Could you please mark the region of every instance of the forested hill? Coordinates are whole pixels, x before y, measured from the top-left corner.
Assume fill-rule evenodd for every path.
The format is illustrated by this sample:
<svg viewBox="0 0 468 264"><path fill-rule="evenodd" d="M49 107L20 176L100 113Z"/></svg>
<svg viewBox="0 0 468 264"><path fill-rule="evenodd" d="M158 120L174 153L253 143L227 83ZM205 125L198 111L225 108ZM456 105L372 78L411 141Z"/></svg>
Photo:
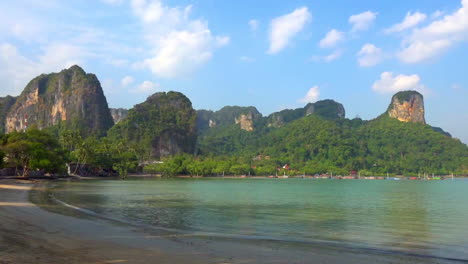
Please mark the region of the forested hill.
<svg viewBox="0 0 468 264"><path fill-rule="evenodd" d="M45 137L36 131L23 135L24 131L36 128L49 131L53 138L59 139L61 148L66 149L68 154L63 157L68 161L104 168L117 167L120 172L160 160L168 161L171 174L188 173L187 164L202 164L204 176L222 172L233 173L274 174L277 167L289 164L293 171L312 174L332 171L343 174L355 171L372 174L383 173L407 174L430 173L447 174L451 173L468 174L468 146L441 129L426 124L423 95L415 91L405 91L397 93L393 96L386 112L373 120L346 119L344 105L329 99L310 103L301 108L284 110L264 116L254 107L227 106L217 111L194 110L190 99L178 92L162 92L151 95L147 100L131 109L114 109L110 111L99 81L95 75L87 73L77 65L57 73L38 76L31 81L19 97L0 98L0 133L5 131L11 133L0 137L0 160L8 161L5 166L21 168L27 166L14 162L23 154L27 156L28 168L43 169L42 156L30 157L31 151L22 146L37 146L36 142L28 142L29 138L35 139Z"/></svg>
<svg viewBox="0 0 468 264"><path fill-rule="evenodd" d="M318 116L311 115L292 122L280 128L267 128L259 129L254 132L243 131L234 125L212 129L200 136L198 143L200 155L207 156L257 157L261 159L267 157L270 160L256 161L256 167L271 166L272 159L277 166L284 164L291 164L292 168L310 173L321 173L332 171L346 173L352 170L384 173L388 172L398 174L433 172L439 174L468 171L468 147L459 141L433 130L430 126L418 123L402 122L384 115L372 121L363 121L359 119L326 120Z"/></svg>
<svg viewBox="0 0 468 264"><path fill-rule="evenodd" d="M144 102L129 110L128 116L112 127L108 133L108 137L114 140L123 140L136 147L140 155L144 155L143 160L154 159L160 159L161 157L173 155L180 153L193 153L196 140L196 114L189 99L179 92L160 92L152 95Z"/></svg>
<svg viewBox="0 0 468 264"><path fill-rule="evenodd" d="M244 131L234 124L210 128L200 135L198 141L198 152L202 156L257 157L255 167L262 171L262 166L271 167L274 162L277 166L288 163L295 169L315 173L320 173L333 170L345 173L352 170L367 171L374 173L391 173L400 174L432 172L439 173L468 172L468 147L457 139L453 139L442 130L427 125L424 121L424 108L422 95L412 91L398 93L394 96L386 113L371 121L364 121L360 119L331 118L326 115L303 115L303 109L280 111L285 116L292 116L293 121L272 126L268 121L256 127L255 131ZM271 115L269 120L276 120L271 118L279 113ZM263 157L268 157L267 162Z"/></svg>

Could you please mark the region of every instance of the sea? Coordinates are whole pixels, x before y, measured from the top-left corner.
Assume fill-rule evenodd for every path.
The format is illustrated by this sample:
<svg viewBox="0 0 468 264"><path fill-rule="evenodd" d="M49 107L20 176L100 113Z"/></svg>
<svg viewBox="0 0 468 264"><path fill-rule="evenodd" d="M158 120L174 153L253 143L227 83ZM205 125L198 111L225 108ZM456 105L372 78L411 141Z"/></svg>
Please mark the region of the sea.
<svg viewBox="0 0 468 264"><path fill-rule="evenodd" d="M224 178L158 179L142 178L121 180L91 180L58 182L49 190L51 197L62 204L100 216L132 224L201 235L265 240L306 244L321 244L424 256L468 261L468 180L463 179L431 181L407 180L334 180L328 179Z"/></svg>

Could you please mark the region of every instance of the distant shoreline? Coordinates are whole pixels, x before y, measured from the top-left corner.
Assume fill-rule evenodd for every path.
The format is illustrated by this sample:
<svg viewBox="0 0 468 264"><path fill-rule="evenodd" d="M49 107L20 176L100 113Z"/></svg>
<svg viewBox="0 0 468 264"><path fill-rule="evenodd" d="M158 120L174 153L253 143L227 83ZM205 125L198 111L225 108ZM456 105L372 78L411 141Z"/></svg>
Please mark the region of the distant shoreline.
<svg viewBox="0 0 468 264"><path fill-rule="evenodd" d="M179 175L172 177L164 177L160 174L138 173L132 173L123 178L119 176L82 176L74 175L62 177L32 177L10 176L0 176L0 180L24 180L28 181L41 180L108 180L116 179L115 180L135 178L176 178L187 179L194 178L198 179L202 178L211 179L285 179L300 179L323 180L329 179L330 180L392 180L397 179L404 180L433 180L432 177L441 179L436 180L451 180L453 175L438 175L430 176L426 179L422 177L398 175L394 176L340 176L316 176L308 175L304 176L298 175L294 176L284 175L259 176L239 175L214 175L216 176ZM468 175L454 175L452 179L468 179Z"/></svg>

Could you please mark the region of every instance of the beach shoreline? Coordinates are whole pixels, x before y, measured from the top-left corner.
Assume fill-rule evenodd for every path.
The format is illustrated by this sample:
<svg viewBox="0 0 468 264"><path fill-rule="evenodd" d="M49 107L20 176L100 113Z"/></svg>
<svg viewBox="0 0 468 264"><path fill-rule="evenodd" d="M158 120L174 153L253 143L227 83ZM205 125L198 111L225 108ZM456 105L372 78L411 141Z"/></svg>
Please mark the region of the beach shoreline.
<svg viewBox="0 0 468 264"><path fill-rule="evenodd" d="M199 237L188 234L173 234L163 231L148 230L138 227L118 224L98 218L78 218L54 213L38 207L29 200L29 195L32 188L41 188L45 186L44 181L26 181L9 179L0 181L0 264L21 263L175 263L331 263L459 263L454 261L399 254L385 254L381 252L356 249L335 248L330 246L306 245L299 247L272 241L251 241L235 239L223 239L216 237Z"/></svg>

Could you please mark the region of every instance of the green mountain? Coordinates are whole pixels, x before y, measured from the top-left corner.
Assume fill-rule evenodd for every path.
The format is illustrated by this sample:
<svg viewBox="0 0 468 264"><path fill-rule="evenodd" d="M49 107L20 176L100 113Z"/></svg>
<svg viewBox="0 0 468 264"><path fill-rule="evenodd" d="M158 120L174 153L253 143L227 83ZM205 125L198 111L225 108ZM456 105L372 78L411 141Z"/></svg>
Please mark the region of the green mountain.
<svg viewBox="0 0 468 264"><path fill-rule="evenodd" d="M200 133L211 127L228 126L234 124L238 124L241 129L249 131L253 131L255 127L255 123L262 117L261 113L253 106L246 107L234 106L226 106L221 109L217 111L203 110L197 110L197 127Z"/></svg>
<svg viewBox="0 0 468 264"><path fill-rule="evenodd" d="M273 113L267 117L267 125L274 127L280 127L287 123L291 122L300 118L310 115L316 115L329 120L336 120L340 119L345 118L345 110L343 105L333 100L327 99L308 104L302 108L298 108L293 110L289 109L283 110L279 112Z"/></svg>
<svg viewBox="0 0 468 264"><path fill-rule="evenodd" d="M439 173L468 172L468 147L457 139L452 138L444 132L425 124L424 119L424 106L422 98L419 93L411 91L395 94L389 109L398 108L393 112L389 111L374 120L369 121L344 119L344 113L338 103L325 100L327 106L314 114L307 115L307 107L293 110L286 110L270 115L263 124L251 132L241 130L236 125L219 126L208 129L199 136L198 145L198 153L203 156L221 157L242 157L255 167L261 167L263 161L252 161L252 157L268 157L270 168L272 162L278 166L287 163L294 169L311 173L322 173L332 171L346 173L352 170L376 173L414 174L428 172Z"/></svg>
<svg viewBox="0 0 468 264"><path fill-rule="evenodd" d="M468 173L468 147L441 129L426 124L423 95L415 91L403 91L394 95L386 112L373 120L346 119L343 105L332 100L324 100L308 104L302 108L284 110L264 117L255 107L226 106L218 111L201 110L195 111L189 99L179 92L156 93L131 109L109 109L99 81L95 75L86 73L77 65L58 73L44 74L33 79L19 96L0 98L0 132L22 131L32 126L42 129L47 128L60 131L60 140L76 160L86 163L94 155L95 165L106 159L108 164L127 164L126 157L138 158L140 163L183 154L195 154L195 160L214 160L220 164L226 161L237 166L236 172L251 168L258 168L258 172L271 173L271 169L289 163L294 170L315 173L333 171L345 174L352 170L373 173ZM112 158L107 148L114 145L127 150ZM217 169L225 172L225 167Z"/></svg>
<svg viewBox="0 0 468 264"><path fill-rule="evenodd" d="M321 118L325 120L340 120L344 118L345 112L343 105L332 100L322 100L315 103L309 103L304 108L288 109L273 113L266 117L262 117L255 107L225 107L216 112L201 110L198 111L198 120L203 126L199 131L198 146L197 151L202 155L208 155L212 154L221 155L228 155L235 152L237 156L241 153L253 153L258 151L260 139L264 137L276 129L284 126L294 121L303 119L304 117L313 116ZM256 129L243 129L234 121L241 120L243 116L253 116L251 123L251 127ZM206 126L208 122L212 125L210 127ZM244 123L244 127L247 127Z"/></svg>
<svg viewBox="0 0 468 264"><path fill-rule="evenodd" d="M134 146L138 150L140 155L147 156L143 160L157 159L167 156L183 153L193 153L195 149L195 145L197 136L196 129L196 112L192 107L190 100L182 94L178 92L160 92L152 95L144 102L129 110L127 117L122 120L109 130L108 135L110 139L123 139Z"/></svg>
<svg viewBox="0 0 468 264"><path fill-rule="evenodd" d="M7 112L5 124L5 132L21 131L30 126L35 126L39 128L57 127L61 129L67 129L78 130L84 135L104 135L109 128L113 125L113 121L109 111L108 105L99 81L94 74L88 74L81 68L75 65L70 68L57 73L45 74L39 76L30 81L16 101Z"/></svg>
<svg viewBox="0 0 468 264"><path fill-rule="evenodd" d="M267 117L263 117L261 113L253 106L244 107L236 106L226 106L217 111L203 110L197 110L197 127L200 134L210 128L228 126L234 124L238 124L241 129L248 131L253 131L257 127L261 127L266 125L270 127L280 127L287 123L309 115L315 115L332 120L341 119L345 117L345 110L342 104L339 103L329 99L307 104L304 108L288 109L273 113Z"/></svg>

